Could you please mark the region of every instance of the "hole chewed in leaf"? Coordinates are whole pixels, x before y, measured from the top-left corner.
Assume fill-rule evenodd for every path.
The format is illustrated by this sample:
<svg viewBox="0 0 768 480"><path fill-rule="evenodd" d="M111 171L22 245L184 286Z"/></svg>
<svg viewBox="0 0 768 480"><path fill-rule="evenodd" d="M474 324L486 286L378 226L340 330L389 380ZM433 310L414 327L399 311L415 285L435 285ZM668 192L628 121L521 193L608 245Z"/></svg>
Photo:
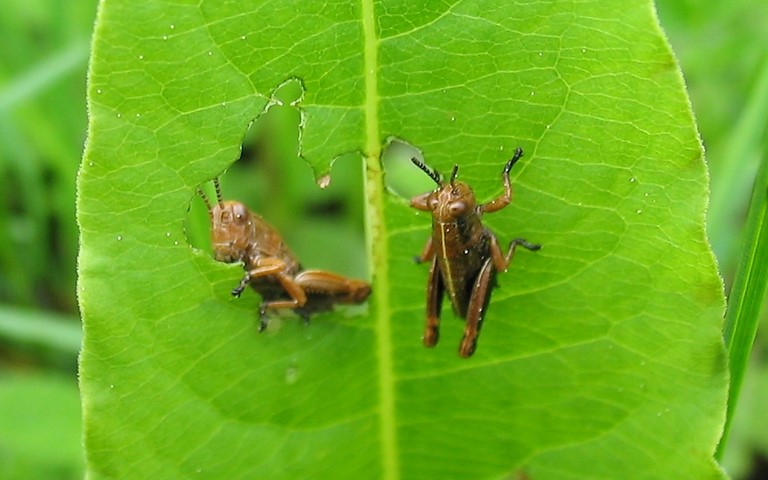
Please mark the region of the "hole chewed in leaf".
<svg viewBox="0 0 768 480"><path fill-rule="evenodd" d="M271 97L273 102L282 106L296 106L303 100L305 91L302 81L297 78L290 78L277 86Z"/></svg>
<svg viewBox="0 0 768 480"><path fill-rule="evenodd" d="M435 184L415 167L410 158L415 158L423 162L423 156L417 148L402 140L395 138L389 138L382 156L382 164L385 171L385 182L387 189L399 197L408 200L415 196L434 189Z"/></svg>
<svg viewBox="0 0 768 480"><path fill-rule="evenodd" d="M343 278L367 278L362 217L362 179L359 168L335 172L333 186L329 172L315 179L311 166L300 156L300 141L304 115L298 105L305 94L300 79L291 78L276 87L262 113L247 126L244 133L240 155L226 171L214 176L220 181L222 198L209 182L200 185L196 197L192 200L185 226L188 242L191 246L228 261L248 261L247 257L221 254L222 243L212 241L212 208L234 201L240 202L250 213L250 224L256 225L257 234L248 234L251 242L273 241L270 233L258 233L268 230L280 236L284 244L290 246L290 253L276 255L276 259L290 259L289 277L298 285L308 281L312 284L300 287L307 292L308 307L297 308L302 315L327 310L335 303L360 303L367 294L348 299L341 294L321 294L328 283ZM267 304L271 300L289 301L294 297L282 291L261 291L258 283L255 287ZM237 290L242 292L250 281L242 281ZM307 269L328 271L334 274L306 272ZM361 285L365 282L355 280L351 285ZM274 251L271 246L265 245L266 251ZM349 166L351 162L339 162ZM313 293L316 287L320 293Z"/></svg>
<svg viewBox="0 0 768 480"><path fill-rule="evenodd" d="M248 123L243 134L239 155L225 172L216 172L215 177L220 178L228 197L236 199L266 215L271 215L284 204L268 199L285 198L297 176L310 174L306 164L299 155L301 124L301 112L297 105L305 95L302 81L297 78L289 78L275 87L263 111ZM185 229L188 245L210 252L210 223L203 203L197 194L191 204L185 223ZM213 189L207 182L199 187L211 197Z"/></svg>

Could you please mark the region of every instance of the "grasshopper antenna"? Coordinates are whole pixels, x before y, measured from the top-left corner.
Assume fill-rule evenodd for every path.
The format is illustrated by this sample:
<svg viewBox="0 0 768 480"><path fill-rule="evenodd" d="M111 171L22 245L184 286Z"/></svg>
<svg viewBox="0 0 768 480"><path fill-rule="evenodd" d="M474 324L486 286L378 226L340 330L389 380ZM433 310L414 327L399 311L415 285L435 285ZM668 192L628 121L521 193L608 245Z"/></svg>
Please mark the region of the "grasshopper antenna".
<svg viewBox="0 0 768 480"><path fill-rule="evenodd" d="M223 196L222 196L220 183L218 177L213 180L217 199L217 202L219 206L223 206Z"/></svg>
<svg viewBox="0 0 768 480"><path fill-rule="evenodd" d="M453 185L455 180L457 176L459 165L457 164L455 164L452 170L450 178L450 184Z"/></svg>
<svg viewBox="0 0 768 480"><path fill-rule="evenodd" d="M206 206L209 215L212 219L213 214L212 210L212 206L206 194L205 193L202 188L198 187L197 191L198 195L202 198Z"/></svg>
<svg viewBox="0 0 768 480"><path fill-rule="evenodd" d="M416 166L424 172L439 186L442 184L440 177L440 175L437 170L432 170L428 167L422 162L416 158L412 156L411 160Z"/></svg>

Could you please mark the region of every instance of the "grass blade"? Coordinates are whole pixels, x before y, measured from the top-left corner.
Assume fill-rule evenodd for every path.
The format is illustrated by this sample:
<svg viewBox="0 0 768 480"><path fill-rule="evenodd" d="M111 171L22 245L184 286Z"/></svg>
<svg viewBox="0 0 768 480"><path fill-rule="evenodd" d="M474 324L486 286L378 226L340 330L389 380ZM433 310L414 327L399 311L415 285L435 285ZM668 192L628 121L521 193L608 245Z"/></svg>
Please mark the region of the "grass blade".
<svg viewBox="0 0 768 480"><path fill-rule="evenodd" d="M729 353L730 375L730 390L725 428L718 450L718 459L722 455L746 370L750 353L759 322L759 316L768 283L768 164L764 156L756 179L745 231L743 251L730 295L724 331L724 338Z"/></svg>

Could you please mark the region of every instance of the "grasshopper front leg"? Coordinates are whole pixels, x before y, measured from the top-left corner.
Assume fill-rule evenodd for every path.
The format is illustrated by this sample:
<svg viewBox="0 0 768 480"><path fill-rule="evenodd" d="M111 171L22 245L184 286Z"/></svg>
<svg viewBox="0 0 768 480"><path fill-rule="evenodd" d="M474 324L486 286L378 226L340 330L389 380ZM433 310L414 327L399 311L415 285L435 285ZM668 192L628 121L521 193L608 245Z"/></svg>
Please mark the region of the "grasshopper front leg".
<svg viewBox="0 0 768 480"><path fill-rule="evenodd" d="M514 156L506 164L502 172L502 181L504 189L503 193L495 199L479 207L480 212L489 213L503 209L512 201L512 190L509 175L511 169L523 155L522 148L516 148Z"/></svg>
<svg viewBox="0 0 768 480"><path fill-rule="evenodd" d="M249 283L255 279L265 277L272 277L278 282L291 299L283 300L275 300L263 301L259 309L260 319L259 332L264 331L268 325L267 310L271 309L290 308L294 309L299 308L305 305L307 301L307 297L303 288L296 282L295 278L285 273L285 262L276 258L266 258L255 261L256 267L248 271L241 280L236 288L232 290L232 295L238 297Z"/></svg>

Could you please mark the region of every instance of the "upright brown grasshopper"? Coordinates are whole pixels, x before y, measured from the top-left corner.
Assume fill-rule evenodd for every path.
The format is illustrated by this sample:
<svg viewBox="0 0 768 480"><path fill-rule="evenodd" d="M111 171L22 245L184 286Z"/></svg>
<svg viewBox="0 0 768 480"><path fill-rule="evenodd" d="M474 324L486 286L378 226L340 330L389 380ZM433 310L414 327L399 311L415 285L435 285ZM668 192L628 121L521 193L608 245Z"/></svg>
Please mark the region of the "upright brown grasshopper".
<svg viewBox="0 0 768 480"><path fill-rule="evenodd" d="M466 321L465 333L459 347L459 355L468 359L475 351L478 337L497 271L506 271L518 245L533 251L541 249L541 245L529 243L523 238L512 239L505 256L495 235L481 223L481 215L503 209L511 202L512 193L509 177L510 170L523 155L522 148L517 148L513 157L506 164L502 172L504 191L501 195L485 204L477 204L473 191L466 183L456 181L459 166L455 164L447 183L436 170L432 170L416 158L412 158L412 162L427 174L439 186L435 190L413 198L409 204L415 209L432 212L432 235L416 260L420 263L432 259L427 286L426 322L423 344L427 347L434 347L439 339L439 327L441 306L443 295L447 294L457 315Z"/></svg>
<svg viewBox="0 0 768 480"><path fill-rule="evenodd" d="M258 215L248 210L244 203L223 200L219 180L214 178L217 203L212 206L202 189L198 190L207 207L211 223L211 234L213 254L216 260L227 263L242 262L246 273L231 293L236 297L249 285L262 296L262 302L259 309L259 332L263 331L268 325L268 311L279 309L293 309L308 322L310 314L332 309L335 304L356 304L364 302L371 292L370 285L364 281L346 278L337 274L320 270L304 270L276 230Z"/></svg>

